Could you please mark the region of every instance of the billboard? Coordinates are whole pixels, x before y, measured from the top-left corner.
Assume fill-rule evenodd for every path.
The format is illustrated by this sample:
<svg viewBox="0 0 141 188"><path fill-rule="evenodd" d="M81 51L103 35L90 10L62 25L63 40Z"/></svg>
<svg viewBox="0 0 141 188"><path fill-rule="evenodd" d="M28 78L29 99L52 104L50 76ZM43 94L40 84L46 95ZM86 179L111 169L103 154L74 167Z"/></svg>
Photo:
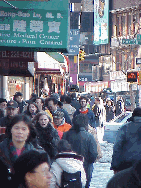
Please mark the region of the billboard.
<svg viewBox="0 0 141 188"><path fill-rule="evenodd" d="M107 44L109 39L109 0L94 0L94 45Z"/></svg>

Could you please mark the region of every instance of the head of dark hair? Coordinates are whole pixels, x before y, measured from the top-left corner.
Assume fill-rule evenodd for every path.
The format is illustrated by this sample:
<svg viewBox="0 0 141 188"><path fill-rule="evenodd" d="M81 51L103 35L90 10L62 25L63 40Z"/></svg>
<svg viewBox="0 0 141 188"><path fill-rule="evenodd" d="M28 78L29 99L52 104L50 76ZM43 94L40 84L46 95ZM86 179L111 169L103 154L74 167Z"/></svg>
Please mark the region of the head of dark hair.
<svg viewBox="0 0 141 188"><path fill-rule="evenodd" d="M60 101L63 102L65 101L66 97L66 95L61 95L60 97Z"/></svg>
<svg viewBox="0 0 141 188"><path fill-rule="evenodd" d="M14 163L13 167L15 172L14 175L14 179L15 187L20 187L25 188L29 187L26 185L27 183L25 179L26 172L35 173L35 169L40 165L45 162L47 162L50 167L50 159L47 153L45 152L40 152L36 150L31 150L29 151L28 151L19 156Z"/></svg>
<svg viewBox="0 0 141 188"><path fill-rule="evenodd" d="M31 117L29 117L26 115L21 114L19 115L14 116L12 120L11 121L9 129L7 127L6 132L6 133L9 138L12 138L12 135L11 130L14 125L22 121L28 126L30 134L29 135L27 141L28 142L33 141L31 140L35 138L37 134L36 135L36 131L34 127L30 118Z"/></svg>
<svg viewBox="0 0 141 188"><path fill-rule="evenodd" d="M72 121L73 121L73 127L77 133L78 132L79 132L81 127L84 127L86 130L88 127L88 116L84 114L79 114L75 116Z"/></svg>
<svg viewBox="0 0 141 188"><path fill-rule="evenodd" d="M54 104L58 104L58 100L57 99L53 97L50 97L45 100L45 105L48 106L48 102L51 101L53 101Z"/></svg>
<svg viewBox="0 0 141 188"><path fill-rule="evenodd" d="M37 109L36 113L40 112L39 111L39 109L36 103L32 101L30 101L27 107L27 115L30 115L31 114L29 110L30 103L31 104L33 104ZM36 100L36 99L35 98L35 100Z"/></svg>
<svg viewBox="0 0 141 188"><path fill-rule="evenodd" d="M139 107L138 107L134 109L132 115L132 117L139 116L137 117L141 117L141 108Z"/></svg>
<svg viewBox="0 0 141 188"><path fill-rule="evenodd" d="M71 102L71 97L67 96L66 96L65 100L67 104L70 104Z"/></svg>
<svg viewBox="0 0 141 188"><path fill-rule="evenodd" d="M40 102L44 104L44 99L40 97L35 98L38 99L40 99L42 101ZM35 101L36 101L36 100L35 99Z"/></svg>
<svg viewBox="0 0 141 188"><path fill-rule="evenodd" d="M71 146L68 142L67 140L63 139L61 139L58 144L57 146L59 147L57 147L58 149L59 154L61 152L71 152L72 150Z"/></svg>
<svg viewBox="0 0 141 188"><path fill-rule="evenodd" d="M82 96L79 98L79 102L83 99L87 101L85 102L88 102L88 98L84 96Z"/></svg>

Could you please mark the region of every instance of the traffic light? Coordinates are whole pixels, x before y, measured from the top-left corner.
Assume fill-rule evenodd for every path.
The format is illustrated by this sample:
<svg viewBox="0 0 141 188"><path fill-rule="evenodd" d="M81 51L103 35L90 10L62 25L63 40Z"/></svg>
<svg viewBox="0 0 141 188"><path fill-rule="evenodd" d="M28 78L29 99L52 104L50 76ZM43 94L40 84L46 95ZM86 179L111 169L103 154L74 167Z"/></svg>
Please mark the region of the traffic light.
<svg viewBox="0 0 141 188"><path fill-rule="evenodd" d="M79 52L79 60L82 61L86 58L84 58L85 52L86 51L81 50Z"/></svg>

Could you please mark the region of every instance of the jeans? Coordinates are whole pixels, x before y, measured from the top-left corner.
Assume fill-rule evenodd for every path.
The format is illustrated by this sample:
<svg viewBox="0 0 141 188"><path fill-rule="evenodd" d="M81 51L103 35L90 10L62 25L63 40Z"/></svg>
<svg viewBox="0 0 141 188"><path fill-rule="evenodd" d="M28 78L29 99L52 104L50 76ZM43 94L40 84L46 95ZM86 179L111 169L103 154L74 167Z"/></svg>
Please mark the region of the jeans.
<svg viewBox="0 0 141 188"><path fill-rule="evenodd" d="M87 179L85 188L89 188L92 176L93 171L94 167L92 162L91 164L84 165L84 168L86 173L86 177Z"/></svg>

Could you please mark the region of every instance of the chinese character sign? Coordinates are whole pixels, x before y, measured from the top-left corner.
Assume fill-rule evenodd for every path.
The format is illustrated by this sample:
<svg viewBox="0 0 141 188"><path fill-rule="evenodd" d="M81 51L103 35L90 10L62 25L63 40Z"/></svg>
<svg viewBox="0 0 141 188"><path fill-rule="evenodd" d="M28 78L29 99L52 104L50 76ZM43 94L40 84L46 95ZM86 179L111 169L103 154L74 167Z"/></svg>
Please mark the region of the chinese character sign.
<svg viewBox="0 0 141 188"><path fill-rule="evenodd" d="M69 49L69 55L75 55L79 54L79 45L80 33L79 29L71 29L70 32Z"/></svg>
<svg viewBox="0 0 141 188"><path fill-rule="evenodd" d="M67 50L68 44L68 10L64 11L60 10L50 10L52 11L46 10L37 9L31 10L23 9L1 8L0 9L0 47L16 47L36 49L42 51L42 49L56 49L58 52L61 49Z"/></svg>
<svg viewBox="0 0 141 188"><path fill-rule="evenodd" d="M94 0L94 44L96 45L103 44L107 44L109 39L109 33L108 35L109 31L109 0Z"/></svg>

